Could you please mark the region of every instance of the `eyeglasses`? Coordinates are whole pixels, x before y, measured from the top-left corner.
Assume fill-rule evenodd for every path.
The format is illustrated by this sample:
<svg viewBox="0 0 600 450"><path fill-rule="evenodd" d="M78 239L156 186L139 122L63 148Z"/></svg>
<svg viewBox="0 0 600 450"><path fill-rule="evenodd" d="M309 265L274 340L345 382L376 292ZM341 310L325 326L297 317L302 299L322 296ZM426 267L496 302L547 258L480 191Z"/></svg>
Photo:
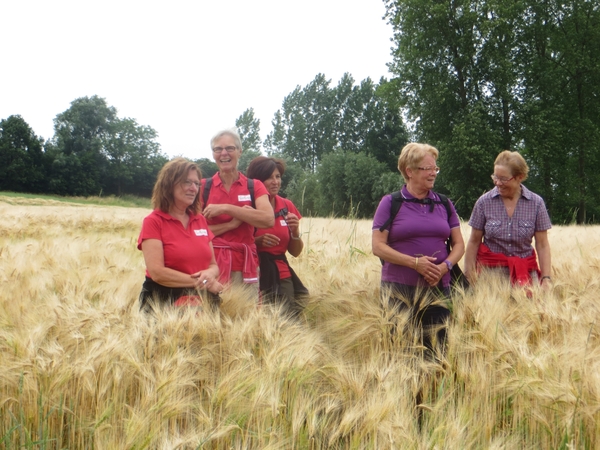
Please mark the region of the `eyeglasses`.
<svg viewBox="0 0 600 450"><path fill-rule="evenodd" d="M228 146L226 147L216 147L212 149L213 153L220 154L218 153L222 153L223 150L225 150L229 153L233 153L237 148L236 146Z"/></svg>
<svg viewBox="0 0 600 450"><path fill-rule="evenodd" d="M190 180L186 180L181 184L187 189L188 189L193 185L197 188L195 189L200 189L200 183L195 181Z"/></svg>
<svg viewBox="0 0 600 450"><path fill-rule="evenodd" d="M426 167L417 167L418 171L419 170L430 172L434 171L437 174L439 174L440 170L440 168L436 166L428 166Z"/></svg>
<svg viewBox="0 0 600 450"><path fill-rule="evenodd" d="M498 177L494 174L492 174L491 177L494 183L498 183L502 185L506 184L507 183L515 178L514 176L509 178Z"/></svg>

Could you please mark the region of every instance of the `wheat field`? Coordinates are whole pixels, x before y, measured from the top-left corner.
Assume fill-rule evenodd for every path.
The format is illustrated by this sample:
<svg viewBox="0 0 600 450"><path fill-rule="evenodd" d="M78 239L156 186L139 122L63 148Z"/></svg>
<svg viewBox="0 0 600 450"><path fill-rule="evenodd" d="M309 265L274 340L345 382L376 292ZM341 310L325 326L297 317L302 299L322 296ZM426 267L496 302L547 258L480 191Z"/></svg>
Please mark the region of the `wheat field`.
<svg viewBox="0 0 600 450"><path fill-rule="evenodd" d="M446 358L432 362L423 358L410 332L396 333L407 317L392 315L379 300L380 262L370 251L370 220L303 219L305 252L291 263L312 294L301 321L287 320L270 307L256 308L242 292L225 291L221 311L171 310L151 319L139 313L138 295L144 275L144 262L135 244L146 209L80 205L0 196L0 448L79 449L291 449L596 448L600 446L600 351L597 319L600 312L600 227L555 226L550 232L554 285L550 292L535 291L531 300L521 290L512 290L490 278L484 279L472 290L455 294ZM463 225L463 237L468 238L468 226Z"/></svg>

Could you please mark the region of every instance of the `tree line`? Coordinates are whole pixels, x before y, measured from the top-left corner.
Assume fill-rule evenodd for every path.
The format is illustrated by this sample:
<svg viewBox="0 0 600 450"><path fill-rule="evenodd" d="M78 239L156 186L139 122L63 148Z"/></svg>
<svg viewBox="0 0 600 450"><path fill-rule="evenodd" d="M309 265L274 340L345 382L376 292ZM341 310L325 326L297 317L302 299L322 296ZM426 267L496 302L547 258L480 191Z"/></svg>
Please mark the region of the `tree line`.
<svg viewBox="0 0 600 450"><path fill-rule="evenodd" d="M21 116L14 115L0 121L0 190L20 192L45 193L69 196L133 195L150 197L158 171L168 159L160 150L160 146L156 141L157 133L152 127L139 125L133 118L118 118L116 108L107 105L104 99L95 96L79 98L73 101L69 109L57 115L54 121L54 137L45 142L39 138Z"/></svg>
<svg viewBox="0 0 600 450"><path fill-rule="evenodd" d="M298 86L286 97L272 119L272 131L262 140L259 121L250 107L235 120L245 146L239 167L243 170L252 158L262 153L283 158L288 166L281 191L298 205L305 215L371 217L382 195L398 189L402 181L395 166L400 149L410 140L427 142L440 149L438 190L453 199L462 218L468 218L475 200L492 186L489 177L496 154L505 149L521 151L531 168L527 185L544 198L554 223L598 223L600 216L600 73L600 4L587 0L551 1L463 0L384 0L387 21L394 31L390 79L356 81L346 73L335 86L321 73L305 86ZM116 110L99 97L76 99L68 110L55 117L55 137L43 143L18 115L0 121L0 190L78 195L119 194L149 195L157 172L167 159L157 142L154 129L117 116ZM209 176L216 172L214 161L199 159L204 175Z"/></svg>

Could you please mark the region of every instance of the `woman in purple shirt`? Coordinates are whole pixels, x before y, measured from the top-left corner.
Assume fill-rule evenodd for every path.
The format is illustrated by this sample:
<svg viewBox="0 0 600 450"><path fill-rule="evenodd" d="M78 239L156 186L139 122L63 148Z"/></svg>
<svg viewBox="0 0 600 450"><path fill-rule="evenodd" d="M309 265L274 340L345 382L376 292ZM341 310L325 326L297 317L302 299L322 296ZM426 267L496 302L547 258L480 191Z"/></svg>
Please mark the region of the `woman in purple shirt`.
<svg viewBox="0 0 600 450"><path fill-rule="evenodd" d="M460 230L460 222L453 205L449 201L450 215L433 188L439 169L436 164L439 153L437 149L427 144L409 143L402 149L398 162L398 168L406 183L399 192L403 200L400 210L386 229L381 229L391 216L392 194L382 198L374 217L372 236L373 253L383 260L382 277L382 293L390 293L390 303L399 310L411 309L412 317L418 320L425 331L423 341L426 347L434 349L428 328L439 328L437 335L438 341L445 341L445 330L442 326L449 316L449 310L438 302L431 303L432 298L448 297L450 292L450 270L461 258L464 252L464 243ZM451 238L452 249L449 255L445 242Z"/></svg>
<svg viewBox="0 0 600 450"><path fill-rule="evenodd" d="M538 280L544 288L550 285L551 279L551 255L547 232L551 227L550 219L542 198L525 187L522 183L527 177L529 169L524 159L519 153L506 150L499 154L494 164L494 172L491 176L495 187L480 197L474 207L469 223L472 228L465 256L465 274L471 282L475 282L480 266L492 267L509 277L514 284L525 285ZM534 237L539 265L532 244Z"/></svg>

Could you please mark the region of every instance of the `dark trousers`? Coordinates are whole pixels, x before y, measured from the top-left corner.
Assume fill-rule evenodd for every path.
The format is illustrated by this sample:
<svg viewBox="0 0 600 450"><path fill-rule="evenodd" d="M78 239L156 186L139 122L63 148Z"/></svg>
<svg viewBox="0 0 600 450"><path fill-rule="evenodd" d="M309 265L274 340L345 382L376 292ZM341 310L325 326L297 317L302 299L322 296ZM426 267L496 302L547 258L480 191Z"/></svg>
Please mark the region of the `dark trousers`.
<svg viewBox="0 0 600 450"><path fill-rule="evenodd" d="M449 289L441 287L418 287L389 282L381 282L382 295L389 295L389 306L399 313L407 312L409 316L409 324L418 334L420 342L430 353L444 352L447 338L447 322L450 316L450 310L448 309Z"/></svg>
<svg viewBox="0 0 600 450"><path fill-rule="evenodd" d="M308 299L307 295L300 292L296 292L292 278L280 279L277 292L276 294L271 291L263 291L263 297L265 304L282 305L282 312L286 315L293 318L298 318L304 309Z"/></svg>
<svg viewBox="0 0 600 450"><path fill-rule="evenodd" d="M201 295L208 303L213 310L219 307L221 300L218 295L205 291L199 292L192 288L172 288L161 285L155 282L150 278L146 277L139 296L140 304L140 310L147 313L153 313L157 309L167 306L172 306L177 299L183 296L196 296Z"/></svg>

